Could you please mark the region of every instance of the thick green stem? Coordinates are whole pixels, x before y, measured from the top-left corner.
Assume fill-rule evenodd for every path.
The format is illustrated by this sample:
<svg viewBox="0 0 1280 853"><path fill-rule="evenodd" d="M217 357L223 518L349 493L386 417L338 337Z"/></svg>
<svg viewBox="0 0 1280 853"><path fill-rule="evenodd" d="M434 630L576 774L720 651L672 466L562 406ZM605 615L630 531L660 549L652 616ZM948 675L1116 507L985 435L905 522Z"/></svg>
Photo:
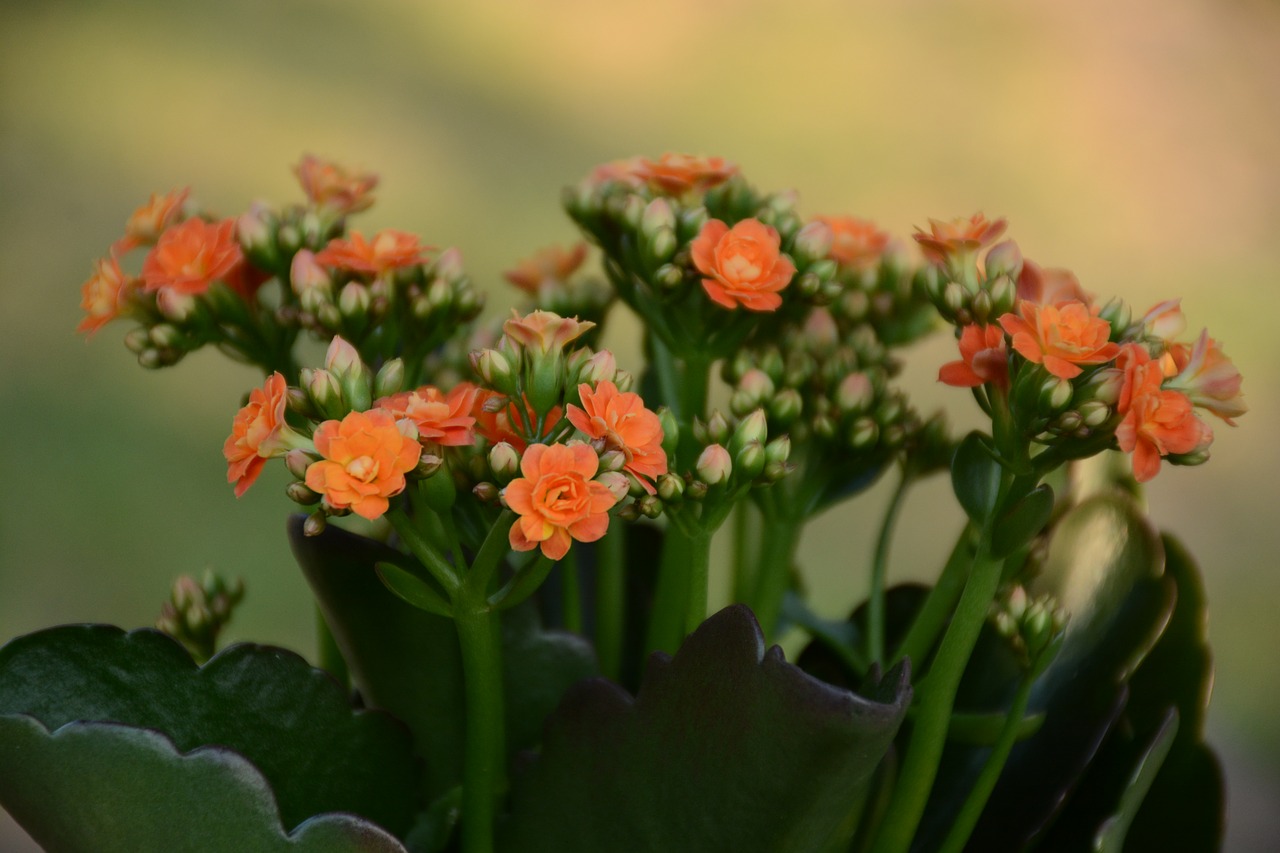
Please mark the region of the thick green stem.
<svg viewBox="0 0 1280 853"><path fill-rule="evenodd" d="M625 633L625 577L626 529L623 525L614 523L597 545L596 585L596 617L595 626L597 655L602 673L605 677L616 680L620 677L622 664L622 652Z"/></svg>
<svg viewBox="0 0 1280 853"><path fill-rule="evenodd" d="M891 499L879 532L873 559L868 600L868 654L872 663L883 664L885 649L885 596L888 554L894 528L912 478L905 470Z"/></svg>
<svg viewBox="0 0 1280 853"><path fill-rule="evenodd" d="M315 619L317 643L317 652L320 668L330 673L346 691L350 684L348 667L322 612L317 604L315 611Z"/></svg>
<svg viewBox="0 0 1280 853"><path fill-rule="evenodd" d="M1024 675L1000 733L977 779L973 785L959 813L953 821L947 836L938 853L961 853L979 818L1006 762L1009 754L1021 728L1035 677L1033 670Z"/></svg>
<svg viewBox="0 0 1280 853"><path fill-rule="evenodd" d="M973 525L966 525L959 537L936 583L930 590L923 605L913 621L905 638L892 656L892 664L909 657L915 674L922 674L925 661L943 627L953 611L954 606L964 587L972 561L970 542L973 534Z"/></svg>
<svg viewBox="0 0 1280 853"><path fill-rule="evenodd" d="M707 616L710 552L713 530L701 530L690 540L689 549L688 576L688 603L686 612L685 631L686 636L696 630Z"/></svg>
<svg viewBox="0 0 1280 853"><path fill-rule="evenodd" d="M780 618L784 599L790 584L791 568L803 523L782 515L771 494L766 493L761 509L764 517L759 557L756 564L756 582L751 604L766 639L771 641Z"/></svg>
<svg viewBox="0 0 1280 853"><path fill-rule="evenodd" d="M753 532L759 529L759 519L753 503L747 499L736 503L733 511L732 594L734 602L746 602L751 596L756 576L756 552L758 548L753 539Z"/></svg>
<svg viewBox="0 0 1280 853"><path fill-rule="evenodd" d="M689 586L685 577L689 558L690 539L679 525L671 524L666 529L662 556L644 653L660 650L673 654L682 639L681 631L686 621Z"/></svg>
<svg viewBox="0 0 1280 853"><path fill-rule="evenodd" d="M501 653L496 615L481 598L480 607L471 602L455 607L455 620L460 644L464 675L465 708L464 777L462 811L462 848L465 853L491 853L494 847L493 839L497 792L500 788L504 767L504 727Z"/></svg>

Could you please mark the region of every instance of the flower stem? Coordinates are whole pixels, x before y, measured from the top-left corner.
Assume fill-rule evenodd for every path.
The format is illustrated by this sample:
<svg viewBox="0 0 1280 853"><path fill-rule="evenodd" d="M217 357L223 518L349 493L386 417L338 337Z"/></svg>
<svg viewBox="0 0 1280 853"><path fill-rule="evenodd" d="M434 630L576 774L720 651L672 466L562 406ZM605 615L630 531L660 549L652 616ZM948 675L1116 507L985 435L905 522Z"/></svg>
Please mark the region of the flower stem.
<svg viewBox="0 0 1280 853"><path fill-rule="evenodd" d="M482 599L481 606L455 606L455 621L460 644L464 675L465 709L464 775L462 813L462 848L465 853L492 853L496 793L499 788L503 771L504 733L501 652L498 640L498 621Z"/></svg>
<svg viewBox="0 0 1280 853"><path fill-rule="evenodd" d="M346 691L350 685L348 666L344 658L321 610L317 604L315 608L315 618L318 660L320 668L330 673Z"/></svg>
<svg viewBox="0 0 1280 853"><path fill-rule="evenodd" d="M781 614L783 601L789 586L791 568L803 523L783 515L770 492L766 490L762 496L761 510L764 517L759 556L756 562L755 587L751 604L766 639L772 638Z"/></svg>
<svg viewBox="0 0 1280 853"><path fill-rule="evenodd" d="M936 583L930 590L922 606L908 630L907 634L892 657L893 664L905 658L910 658L914 672L922 672L925 661L963 589L973 557L970 550L970 542L974 529L972 525L966 525L958 539Z"/></svg>
<svg viewBox="0 0 1280 853"><path fill-rule="evenodd" d="M685 624L685 636L695 631L707 616L710 552L713 530L700 529L690 541L689 548L688 577L688 601Z"/></svg>
<svg viewBox="0 0 1280 853"><path fill-rule="evenodd" d="M906 494L914 479L905 469L892 496L878 535L873 559L868 600L868 656L873 663L883 664L885 653L885 598L888 555L893 532Z"/></svg>
<svg viewBox="0 0 1280 853"><path fill-rule="evenodd" d="M596 649L602 675L616 681L620 678L622 663L622 652L625 629L625 567L626 529L623 525L614 523L597 545L596 594Z"/></svg>
<svg viewBox="0 0 1280 853"><path fill-rule="evenodd" d="M680 643L680 631L686 620L689 586L684 576L689 558L690 538L678 524L671 524L666 529L653 606L645 645L644 654L658 650L673 653Z"/></svg>

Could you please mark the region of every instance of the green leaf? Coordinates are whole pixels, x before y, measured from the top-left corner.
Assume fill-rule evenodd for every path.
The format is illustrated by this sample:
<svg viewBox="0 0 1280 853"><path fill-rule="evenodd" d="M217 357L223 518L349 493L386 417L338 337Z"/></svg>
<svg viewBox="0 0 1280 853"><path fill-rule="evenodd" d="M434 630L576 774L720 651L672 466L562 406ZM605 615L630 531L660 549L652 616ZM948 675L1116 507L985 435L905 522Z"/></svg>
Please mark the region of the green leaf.
<svg viewBox="0 0 1280 853"><path fill-rule="evenodd" d="M984 434L975 431L968 434L956 449L951 468L953 490L960 504L973 521L982 523L993 510L998 495L1001 470L986 443L988 439Z"/></svg>
<svg viewBox="0 0 1280 853"><path fill-rule="evenodd" d="M1179 727L1177 709L1170 709L1151 743L1140 759L1128 781L1120 798L1117 811L1105 821L1095 837L1093 849L1101 853L1123 853L1127 834L1134 818L1151 788L1172 746Z"/></svg>
<svg viewBox="0 0 1280 853"><path fill-rule="evenodd" d="M1025 546L1046 527L1054 510L1054 493L1048 484L1041 484L1024 496L998 519L992 532L992 552L994 557L1004 557Z"/></svg>
<svg viewBox="0 0 1280 853"><path fill-rule="evenodd" d="M749 610L738 604L711 617L687 639L674 658L655 652L636 698L603 678L578 683L547 722L542 752L513 782L511 818L502 830L500 849L520 853L626 850L696 851L719 850L821 851L838 830L892 741L910 700L909 672L902 666L886 676L878 695L869 700L818 681L786 662L777 646L765 651L762 634Z"/></svg>
<svg viewBox="0 0 1280 853"><path fill-rule="evenodd" d="M239 753L219 746L201 747L184 755L167 736L151 730L104 722L70 722L51 733L38 720L26 715L0 715L0 802L42 848L61 853L136 853L143 850L181 853L405 853L405 848L383 829L351 814L325 814L309 818L287 834L281 823L271 785L256 766Z"/></svg>
<svg viewBox="0 0 1280 853"><path fill-rule="evenodd" d="M425 760L425 788L428 800L437 800L461 782L465 713L461 661L455 626L451 620L417 608L401 600L384 586L374 568L380 563L403 564L406 556L382 543L331 526L316 538L302 535L303 515L290 519L289 532L294 553L349 664L355 684L370 706L385 709L406 722L413 734L415 751ZM537 745L543 720L571 684L596 672L593 654L587 642L568 634L542 631L531 602L502 613L504 681L509 749L514 750Z"/></svg>
<svg viewBox="0 0 1280 853"><path fill-rule="evenodd" d="M385 587L403 601L421 610L448 618L452 618L452 606L431 584L408 571L390 562L378 562L375 566L375 571Z"/></svg>
<svg viewBox="0 0 1280 853"><path fill-rule="evenodd" d="M164 732L183 753L213 743L240 752L260 770L277 793L282 821L290 828L321 812L346 811L362 816L398 834L408 829L417 808L416 781L419 771L409 753L410 743L405 727L381 713L353 711L333 678L287 650L247 644L230 646L199 668L173 639L148 628L127 633L110 626L62 626L19 637L0 649L0 714L29 714L53 731L73 721L107 721Z"/></svg>

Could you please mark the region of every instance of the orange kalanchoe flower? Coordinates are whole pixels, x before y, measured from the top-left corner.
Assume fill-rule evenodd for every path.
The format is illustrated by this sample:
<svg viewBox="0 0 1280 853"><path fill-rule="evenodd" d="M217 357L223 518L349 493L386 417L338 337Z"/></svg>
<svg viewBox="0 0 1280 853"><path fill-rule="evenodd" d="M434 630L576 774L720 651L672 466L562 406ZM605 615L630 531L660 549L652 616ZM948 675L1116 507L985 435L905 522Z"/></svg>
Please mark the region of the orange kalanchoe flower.
<svg viewBox="0 0 1280 853"><path fill-rule="evenodd" d="M126 308L130 292L136 285L136 280L131 279L124 274L114 256L95 261L95 272L82 287L81 307L87 314L75 331L92 335L104 325L120 316Z"/></svg>
<svg viewBox="0 0 1280 853"><path fill-rule="evenodd" d="M553 560L563 559L573 540L590 542L601 539L609 524L608 510L618 501L605 484L594 480L599 464L598 455L588 444L576 443L567 445L530 445L521 458L522 477L512 480L502 492L507 505L520 516L512 525L509 535L510 546L517 551L528 551L540 546L544 555Z"/></svg>
<svg viewBox="0 0 1280 853"><path fill-rule="evenodd" d="M816 220L825 224L831 229L832 241L828 256L844 266L859 270L874 268L880 261L890 242L890 235L879 228L871 221L849 216L817 216Z"/></svg>
<svg viewBox="0 0 1280 853"><path fill-rule="evenodd" d="M113 254L123 254L139 246L155 244L162 232L182 218L184 205L190 191L188 187L162 195L152 194L148 202L135 210L128 219L125 229L125 236L115 242L111 248Z"/></svg>
<svg viewBox="0 0 1280 853"><path fill-rule="evenodd" d="M623 469L634 475L648 493L654 494L656 490L652 481L667 471L667 456L661 445L664 435L660 420L655 413L647 409L639 395L632 392L620 393L613 381L601 380L594 389L587 382L577 386L583 407L568 405L567 419L600 446L603 451L617 450L622 452L626 460Z"/></svg>
<svg viewBox="0 0 1280 853"><path fill-rule="evenodd" d="M447 446L468 446L474 443L476 420L472 412L480 388L471 383L462 381L446 394L433 386L423 386L415 390L381 398L375 402L375 407L391 412L398 419L409 419L417 428L420 441Z"/></svg>
<svg viewBox="0 0 1280 853"><path fill-rule="evenodd" d="M1016 284L1017 295L1019 299L1041 304L1055 304L1068 301L1077 301L1088 305L1092 303L1092 298L1084 291L1075 275L1068 270L1056 268L1044 268L1029 259L1025 259Z"/></svg>
<svg viewBox="0 0 1280 853"><path fill-rule="evenodd" d="M776 230L753 218L740 221L731 230L724 222L714 219L707 221L691 245L692 259L697 269L707 277L702 280L704 289L712 300L721 306L731 309L741 306L753 311L774 311L782 304L779 292L789 284L796 270L790 258L780 252L780 238Z"/></svg>
<svg viewBox="0 0 1280 853"><path fill-rule="evenodd" d="M558 245L544 248L532 256L522 260L514 268L503 273L506 279L521 290L532 295L536 295L544 282L555 283L565 282L581 265L586 257L587 247L585 242L580 242L567 251Z"/></svg>
<svg viewBox="0 0 1280 853"><path fill-rule="evenodd" d="M646 158L637 156L629 158L611 161L597 166L587 180L588 184L599 185L610 182L616 182L639 188L644 182L641 173L642 166Z"/></svg>
<svg viewBox="0 0 1280 853"><path fill-rule="evenodd" d="M962 360L950 362L940 368L938 380L946 384L958 387L976 387L988 383L1007 388L1009 382L1006 344L1004 331L998 326L980 326L975 324L964 327L958 342Z"/></svg>
<svg viewBox="0 0 1280 853"><path fill-rule="evenodd" d="M512 318L504 322L503 331L512 340L526 347L545 354L562 350L566 345L594 327L595 323L588 321L580 321L576 318L564 318L552 312L536 310L522 318L514 308Z"/></svg>
<svg viewBox="0 0 1280 853"><path fill-rule="evenodd" d="M1023 300L1019 305L1020 316L1010 313L1000 317L1000 324L1012 338L1013 348L1029 361L1043 365L1050 374L1065 379L1070 379L1082 373L1081 365L1102 364L1115 358L1120 349L1118 344L1109 342L1110 324L1081 302L1075 301L1044 305Z"/></svg>
<svg viewBox="0 0 1280 853"><path fill-rule="evenodd" d="M276 371L266 381L263 387L254 389L250 394L248 403L238 412L233 421L232 434L224 441L223 453L228 463L228 483L236 484L234 491L237 498L241 497L259 476L267 459L282 453L287 449L281 434L286 430L285 413L287 398L287 384L283 375Z"/></svg>
<svg viewBox="0 0 1280 853"><path fill-rule="evenodd" d="M244 257L235 235L235 219L225 219L211 224L194 217L165 230L152 250L143 261L142 274L145 289L149 291L164 290L174 294L195 295L204 293L214 281L225 279L235 273Z"/></svg>
<svg viewBox="0 0 1280 853"><path fill-rule="evenodd" d="M1133 453L1133 469L1135 478L1140 482L1148 482L1158 474L1161 458L1170 454L1184 454L1207 448L1213 438L1211 429L1195 415L1191 400L1179 391L1162 388L1163 372L1158 361L1152 360L1146 349L1137 344L1125 344L1117 357L1117 367L1125 372L1117 409L1124 416L1115 433L1121 451Z"/></svg>
<svg viewBox="0 0 1280 853"><path fill-rule="evenodd" d="M325 458L311 464L306 471L305 484L312 490L323 495L334 508L347 508L370 521L381 516L389 509L389 498L404 490L406 483L404 475L417 466L423 447L411 434L413 427L407 424L402 429L391 412L374 409L366 412L350 412L342 421L330 420L320 424L313 436L315 448Z"/></svg>
<svg viewBox="0 0 1280 853"><path fill-rule="evenodd" d="M1003 218L988 222L982 213L977 213L967 219L962 217L946 221L929 219L930 230L928 234L918 227L914 236L927 260L936 264L945 264L950 256L975 251L994 242L1006 230L1007 222Z"/></svg>
<svg viewBox="0 0 1280 853"><path fill-rule="evenodd" d="M368 209L374 202L371 192L379 182L377 174L352 172L336 164L307 154L294 168L294 172L308 198L316 205L343 214L359 212Z"/></svg>
<svg viewBox="0 0 1280 853"><path fill-rule="evenodd" d="M1164 386L1185 393L1193 405L1204 408L1234 427L1234 418L1247 413L1247 407L1242 398L1241 389L1242 377L1238 370L1222 350L1220 343L1208 336L1205 329L1193 346L1174 344L1168 348L1177 372Z"/></svg>
<svg viewBox="0 0 1280 853"><path fill-rule="evenodd" d="M635 167L634 174L655 189L670 195L679 196L693 190L704 191L722 183L738 173L738 167L721 157L701 157L683 154L666 153L656 160L641 158Z"/></svg>
<svg viewBox="0 0 1280 853"><path fill-rule="evenodd" d="M426 253L433 248L422 245L416 236L403 232L387 229L376 234L371 242L366 240L360 232L352 230L348 239L335 238L320 252L316 254L315 260L322 265L358 272L381 274L397 269L413 266L424 262Z"/></svg>
<svg viewBox="0 0 1280 853"><path fill-rule="evenodd" d="M522 428L515 402L510 401L494 411L491 401L507 399L503 395L490 389L480 388L477 392L471 413L475 420L476 432L491 444L508 443L518 452L523 452L529 443ZM563 414L562 406L554 406L547 414L544 423L553 425L559 422ZM531 424L537 424L537 414L530 403L525 399L525 414Z"/></svg>

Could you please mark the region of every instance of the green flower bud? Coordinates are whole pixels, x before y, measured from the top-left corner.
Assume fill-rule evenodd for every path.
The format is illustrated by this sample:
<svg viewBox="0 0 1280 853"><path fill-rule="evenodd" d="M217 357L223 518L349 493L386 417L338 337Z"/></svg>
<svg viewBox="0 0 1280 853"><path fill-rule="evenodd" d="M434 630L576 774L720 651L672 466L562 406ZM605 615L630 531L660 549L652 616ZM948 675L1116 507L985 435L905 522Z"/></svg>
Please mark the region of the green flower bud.
<svg viewBox="0 0 1280 853"><path fill-rule="evenodd" d="M657 496L651 495L645 495L635 502L635 505L643 516L650 519L657 519L662 513L664 508L663 503Z"/></svg>
<svg viewBox="0 0 1280 853"><path fill-rule="evenodd" d="M742 447L734 459L734 468L742 478L747 480L754 479L762 474L767 461L765 449L759 441L751 441Z"/></svg>
<svg viewBox="0 0 1280 853"><path fill-rule="evenodd" d="M722 444L729 440L731 430L729 422L719 410L713 410L705 425L705 442L711 443ZM695 437L697 437L697 429L695 424Z"/></svg>
<svg viewBox="0 0 1280 853"><path fill-rule="evenodd" d="M519 391L514 371L508 359L501 351L489 348L471 353L470 359L474 370L486 386L510 397L519 397Z"/></svg>
<svg viewBox="0 0 1280 853"><path fill-rule="evenodd" d="M706 447L700 455L695 466L698 478L709 486L726 483L732 474L733 466L731 458L727 449L717 442Z"/></svg>
<svg viewBox="0 0 1280 853"><path fill-rule="evenodd" d="M1071 381L1051 376L1045 380L1041 386L1039 397L1039 411L1060 411L1070 404L1073 393Z"/></svg>
<svg viewBox="0 0 1280 853"><path fill-rule="evenodd" d="M767 439L767 418L763 409L757 409L746 417L742 419L734 430L730 442L730 451L736 456L742 448L751 443L761 443Z"/></svg>
<svg viewBox="0 0 1280 853"><path fill-rule="evenodd" d="M700 480L695 480L688 484L685 493L690 500L699 501L703 500L706 496L708 491L708 487L706 483Z"/></svg>
<svg viewBox="0 0 1280 853"><path fill-rule="evenodd" d="M520 471L520 455L510 443L504 441L496 444L490 449L488 456L490 468L498 482L504 484L515 478Z"/></svg>
<svg viewBox="0 0 1280 853"><path fill-rule="evenodd" d="M626 454L620 450L610 450L600 455L600 469L607 472L613 472L620 471L625 467L627 460Z"/></svg>
<svg viewBox="0 0 1280 853"><path fill-rule="evenodd" d="M992 247L987 254L985 260L985 269L988 280L1003 276L1013 280L1017 279L1022 270L1023 260L1020 250L1016 243L1011 240L1005 240Z"/></svg>
<svg viewBox="0 0 1280 853"><path fill-rule="evenodd" d="M500 492L498 488L494 483L483 481L474 485L471 491L475 498L484 504L490 504L498 500L500 496Z"/></svg>
<svg viewBox="0 0 1280 853"><path fill-rule="evenodd" d="M653 282L661 290L672 291L680 287L684 281L684 272L679 266L669 263L664 263L656 269L653 275Z"/></svg>
<svg viewBox="0 0 1280 853"><path fill-rule="evenodd" d="M806 267L818 260L825 259L830 251L833 239L832 228L821 220L808 223L796 233L793 245L793 252L797 264Z"/></svg>
<svg viewBox="0 0 1280 853"><path fill-rule="evenodd" d="M774 346L770 346L761 353L758 366L763 370L776 385L782 382L783 377L786 367L780 350Z"/></svg>
<svg viewBox="0 0 1280 853"><path fill-rule="evenodd" d="M324 531L327 524L326 516L323 510L317 510L308 516L303 525L303 530L304 536L311 537L319 535Z"/></svg>
<svg viewBox="0 0 1280 853"><path fill-rule="evenodd" d="M288 484L286 488L286 494L289 499L301 505L308 506L316 503L320 500L321 495L313 491L302 482L295 481Z"/></svg>
<svg viewBox="0 0 1280 853"><path fill-rule="evenodd" d="M664 502L676 503L683 499L685 488L684 480L680 476L670 473L665 473L658 477L656 483L657 494Z"/></svg>
<svg viewBox="0 0 1280 853"><path fill-rule="evenodd" d="M285 454L284 461L286 468L290 474L299 480L305 480L307 470L312 463L317 460L312 455L301 449L294 449Z"/></svg>
<svg viewBox="0 0 1280 853"><path fill-rule="evenodd" d="M367 318L369 310L371 298L368 288L361 283L352 281L345 285L339 293L338 306L344 317L358 326L362 325Z"/></svg>
<svg viewBox="0 0 1280 853"><path fill-rule="evenodd" d="M374 378L374 398L378 399L399 393L402 389L405 376L405 368L403 360L399 358L394 358L384 363Z"/></svg>
<svg viewBox="0 0 1280 853"><path fill-rule="evenodd" d="M966 309L968 300L964 288L958 282L950 281L945 286L942 291L941 307L944 313L952 316L958 315L961 311Z"/></svg>
<svg viewBox="0 0 1280 853"><path fill-rule="evenodd" d="M1105 424L1112 417L1112 407L1103 402L1095 400L1081 405L1077 411L1085 426L1092 428L1098 428Z"/></svg>
<svg viewBox="0 0 1280 853"><path fill-rule="evenodd" d="M135 354L139 354L150 348L150 337L147 329L143 328L136 328L129 331L124 338L124 343L127 349Z"/></svg>
<svg viewBox="0 0 1280 853"><path fill-rule="evenodd" d="M1002 275L995 278L988 286L992 304L991 319L997 319L1007 313L1014 312L1017 300L1016 280L1006 275Z"/></svg>
<svg viewBox="0 0 1280 853"><path fill-rule="evenodd" d="M770 441L765 446L766 464L775 463L786 463L789 458L791 450L791 442L790 437L786 435L782 435Z"/></svg>
<svg viewBox="0 0 1280 853"><path fill-rule="evenodd" d="M848 432L848 440L849 446L856 450L866 449L874 446L878 441L880 434L880 428L876 421L869 417L862 417L855 420Z"/></svg>
<svg viewBox="0 0 1280 853"><path fill-rule="evenodd" d="M784 388L769 401L768 409L770 418L781 428L785 428L794 422L800 415L803 409L803 400L798 390L791 388Z"/></svg>
<svg viewBox="0 0 1280 853"><path fill-rule="evenodd" d="M841 413L851 415L859 414L868 410L875 399L875 387L870 377L864 371L846 375L841 381L836 390L835 400L837 407Z"/></svg>
<svg viewBox="0 0 1280 853"><path fill-rule="evenodd" d="M697 236L710 217L705 207L700 206L683 210L679 216L678 232L682 241L689 242Z"/></svg>
<svg viewBox="0 0 1280 853"><path fill-rule="evenodd" d="M678 422L670 409L666 407L659 407L657 414L663 431L662 448L669 458L675 455L679 442L679 427Z"/></svg>
<svg viewBox="0 0 1280 853"><path fill-rule="evenodd" d="M808 299L813 299L819 295L822 285L822 279L815 274L807 272L794 278L790 286L802 296Z"/></svg>

